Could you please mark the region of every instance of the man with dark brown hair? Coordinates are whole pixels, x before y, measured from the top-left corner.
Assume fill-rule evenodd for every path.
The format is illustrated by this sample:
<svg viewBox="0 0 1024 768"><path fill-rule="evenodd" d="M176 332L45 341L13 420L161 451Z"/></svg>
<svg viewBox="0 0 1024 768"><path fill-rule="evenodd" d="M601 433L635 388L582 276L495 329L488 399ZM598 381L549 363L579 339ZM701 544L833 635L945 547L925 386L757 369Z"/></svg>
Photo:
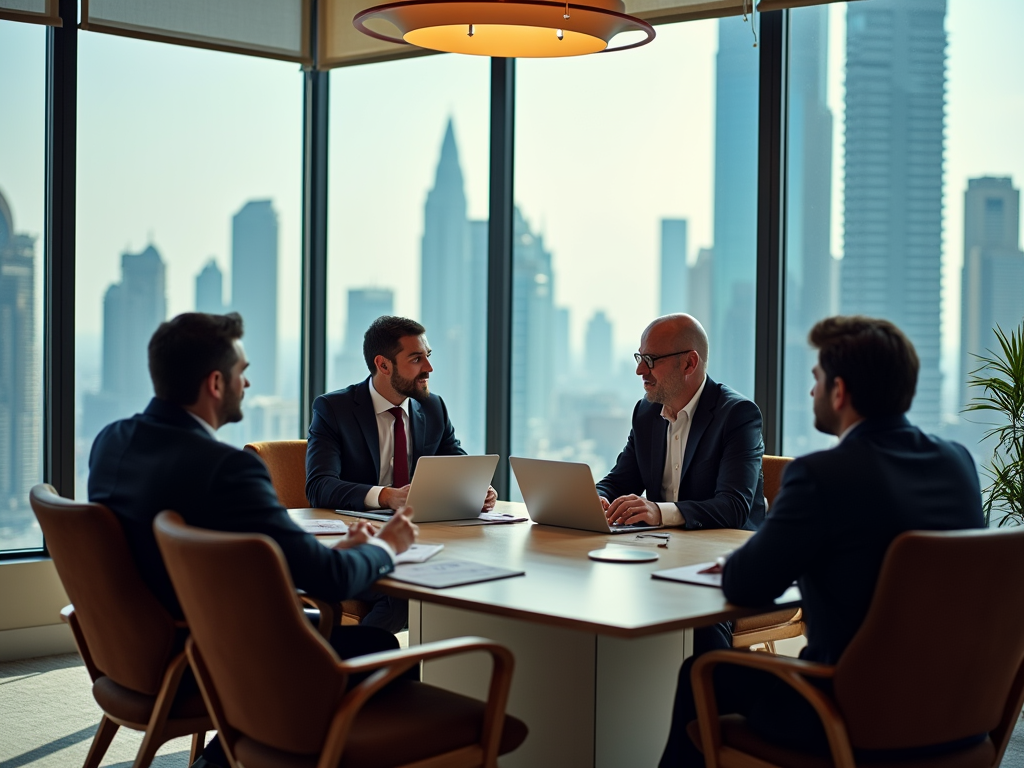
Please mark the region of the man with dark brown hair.
<svg viewBox="0 0 1024 768"><path fill-rule="evenodd" d="M149 364L155 395L143 413L108 425L97 437L90 453L88 488L90 500L108 506L120 521L142 578L175 618L183 616L153 534L153 519L165 508L179 512L189 525L221 531L265 534L275 541L285 556L295 587L333 603L367 593L372 583L393 570L395 555L407 549L415 539L417 527L410 522L408 509L398 513L377 535L367 524L354 524L344 542L330 549L297 526L280 504L265 465L255 455L216 440L216 429L242 419L241 405L248 382L245 373L248 363L242 343L243 323L239 314L215 315L188 312L160 325L149 343ZM336 627L330 643L343 658L398 648L395 637L376 627ZM226 766L227 761L214 741L197 764Z"/></svg>
<svg viewBox="0 0 1024 768"><path fill-rule="evenodd" d="M320 396L314 402L307 449L306 495L313 506L358 511L369 509L397 509L404 506L418 459L422 456L464 455L443 400L429 389L431 351L422 324L402 317L382 316L373 322L364 335L363 354L370 376L357 384ZM490 489L484 508L492 508L497 495Z"/></svg>
<svg viewBox="0 0 1024 768"><path fill-rule="evenodd" d="M919 364L913 345L897 327L888 321L862 317L831 317L816 324L808 338L819 354L812 394L816 429L840 438L836 447L795 459L786 470L779 493L762 528L728 558L722 573L725 597L735 605L767 606L797 580L802 594L807 644L800 657L825 664L835 664L860 626L868 609L883 559L891 542L904 531L976 528L984 526L978 477L971 457L963 447L923 433L905 418L915 393ZM776 677L752 669L722 665L714 676L719 711L745 714L751 727L764 738L797 749L820 750L826 742L821 725L810 706ZM703 767L703 759L684 731L695 716L688 662L681 669L670 736L660 766ZM953 751L970 743L962 741L928 748Z"/></svg>

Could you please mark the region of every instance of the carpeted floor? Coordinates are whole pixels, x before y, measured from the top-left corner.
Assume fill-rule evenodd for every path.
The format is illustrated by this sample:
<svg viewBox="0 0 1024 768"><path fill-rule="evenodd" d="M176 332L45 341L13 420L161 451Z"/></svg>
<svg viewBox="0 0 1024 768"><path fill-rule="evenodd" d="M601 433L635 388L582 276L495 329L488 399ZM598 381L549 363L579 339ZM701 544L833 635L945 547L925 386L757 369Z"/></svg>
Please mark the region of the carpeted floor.
<svg viewBox="0 0 1024 768"><path fill-rule="evenodd" d="M20 768L27 765L36 768L76 768L83 764L101 715L91 695L88 675L77 654L61 655L0 664L0 768ZM120 728L101 765L130 768L141 742L141 733ZM187 768L189 741L188 737L165 743L152 764L156 768ZM1005 768L1024 768L1024 723L1018 725L1003 761Z"/></svg>

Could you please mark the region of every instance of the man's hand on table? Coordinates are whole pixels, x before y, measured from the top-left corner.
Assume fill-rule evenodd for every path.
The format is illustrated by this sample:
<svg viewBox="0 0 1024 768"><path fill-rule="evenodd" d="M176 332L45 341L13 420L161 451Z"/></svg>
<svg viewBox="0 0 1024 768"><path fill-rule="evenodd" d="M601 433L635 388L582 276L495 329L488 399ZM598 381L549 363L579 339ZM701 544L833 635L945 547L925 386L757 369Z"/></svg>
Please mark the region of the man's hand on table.
<svg viewBox="0 0 1024 768"><path fill-rule="evenodd" d="M483 512L487 512L494 509L497 499L497 493L493 487L489 486L482 509Z"/></svg>
<svg viewBox="0 0 1024 768"><path fill-rule="evenodd" d="M382 509L390 509L397 510L406 505L411 483L399 488L387 487L381 489L378 499L378 503Z"/></svg>
<svg viewBox="0 0 1024 768"><path fill-rule="evenodd" d="M389 520L381 531L377 534L380 539L388 543L397 555L405 551L417 540L419 529L411 520L413 509L405 505L397 510L394 516Z"/></svg>
<svg viewBox="0 0 1024 768"><path fill-rule="evenodd" d="M611 502L605 511L609 524L627 525L638 524L661 525L662 521L661 512L657 504L637 495L629 494L618 498Z"/></svg>
<svg viewBox="0 0 1024 768"><path fill-rule="evenodd" d="M377 534L377 528L369 522L364 520L360 520L350 524L347 535L336 543L333 547L335 549L348 549L368 542L371 538Z"/></svg>

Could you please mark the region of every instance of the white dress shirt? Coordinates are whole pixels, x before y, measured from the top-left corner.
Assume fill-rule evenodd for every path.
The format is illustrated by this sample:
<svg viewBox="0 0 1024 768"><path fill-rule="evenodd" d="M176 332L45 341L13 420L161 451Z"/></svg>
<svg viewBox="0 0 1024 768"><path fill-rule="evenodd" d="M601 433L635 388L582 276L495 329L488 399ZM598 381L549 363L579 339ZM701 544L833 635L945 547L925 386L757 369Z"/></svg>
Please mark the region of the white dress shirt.
<svg viewBox="0 0 1024 768"><path fill-rule="evenodd" d="M657 502L662 516L662 523L667 526L680 526L685 524L685 519L674 502L679 500L679 490L681 479L681 470L693 416L707 381L706 375L697 392L678 414L674 414L664 405L661 414L669 423L666 438L666 456L662 478L662 492L665 502Z"/></svg>
<svg viewBox="0 0 1024 768"><path fill-rule="evenodd" d="M185 411L194 419L216 440L220 440L217 436L216 431L213 426L200 417L190 411Z"/></svg>
<svg viewBox="0 0 1024 768"><path fill-rule="evenodd" d="M377 485L372 487L366 494L364 502L367 509L380 509L379 496L381 491L393 484L394 432L395 418L389 411L394 405L376 391L371 377L369 384L369 392L376 416L380 456L380 474ZM409 399L407 398L400 404L406 437L407 463L411 457L412 447L411 425L409 413Z"/></svg>

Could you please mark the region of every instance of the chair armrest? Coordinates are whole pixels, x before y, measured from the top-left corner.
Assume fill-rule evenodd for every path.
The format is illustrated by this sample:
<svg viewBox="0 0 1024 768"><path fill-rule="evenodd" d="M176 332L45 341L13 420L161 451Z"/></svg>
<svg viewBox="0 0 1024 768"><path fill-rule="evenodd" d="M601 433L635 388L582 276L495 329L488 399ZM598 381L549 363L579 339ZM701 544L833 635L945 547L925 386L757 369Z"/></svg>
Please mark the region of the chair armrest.
<svg viewBox="0 0 1024 768"><path fill-rule="evenodd" d="M73 605L69 604L61 610L61 618L70 627L76 646L89 674L91 680L94 682L104 674L98 669L91 655L83 633L77 616L75 613Z"/></svg>
<svg viewBox="0 0 1024 768"><path fill-rule="evenodd" d="M340 759L351 726L360 709L372 695L422 661L473 652L487 652L492 656L493 666L482 731L481 742L485 757L489 755L492 762L483 761L484 765L494 764L504 723L504 716L515 658L508 649L501 645L481 637L465 637L433 642L397 651L382 652L360 656L357 660L340 662L338 668L350 674L378 670L345 694L339 705L332 722L318 766L335 766Z"/></svg>
<svg viewBox="0 0 1024 768"><path fill-rule="evenodd" d="M329 640L334 626L341 616L341 607L339 603L331 603L297 589L297 594L301 602L319 610L320 616L317 627L318 632L324 639Z"/></svg>
<svg viewBox="0 0 1024 768"><path fill-rule="evenodd" d="M831 698L807 681L807 677L826 679L834 677L834 666L794 659L728 650L709 652L699 657L693 664L691 675L703 749L707 768L719 768L719 752L723 750L718 709L713 686L713 671L719 664L728 664L756 669L775 675L807 700L821 720L827 736L835 768L856 768L849 739L841 715Z"/></svg>

